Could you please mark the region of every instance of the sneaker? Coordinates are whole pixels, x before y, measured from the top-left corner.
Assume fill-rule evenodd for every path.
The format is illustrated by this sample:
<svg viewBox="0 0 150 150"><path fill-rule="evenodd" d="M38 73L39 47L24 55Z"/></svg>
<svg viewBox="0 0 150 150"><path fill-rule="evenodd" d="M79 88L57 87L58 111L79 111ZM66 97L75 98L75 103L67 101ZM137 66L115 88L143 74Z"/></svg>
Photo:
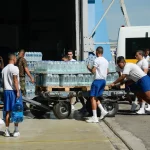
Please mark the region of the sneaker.
<svg viewBox="0 0 150 150"><path fill-rule="evenodd" d="M0 125L4 125L5 124L3 120L0 118Z"/></svg>
<svg viewBox="0 0 150 150"><path fill-rule="evenodd" d="M5 130L4 136L6 137L10 137L10 131L9 130Z"/></svg>
<svg viewBox="0 0 150 150"><path fill-rule="evenodd" d="M104 110L104 111L101 112L101 115L99 119L101 120L105 118L105 117L108 113L108 112Z"/></svg>
<svg viewBox="0 0 150 150"><path fill-rule="evenodd" d="M75 108L73 104L71 106L72 111L73 110L75 110Z"/></svg>
<svg viewBox="0 0 150 150"><path fill-rule="evenodd" d="M85 121L88 123L98 123L99 122L97 117L93 117L93 116L89 118Z"/></svg>
<svg viewBox="0 0 150 150"><path fill-rule="evenodd" d="M147 108L145 108L146 111L150 111L150 107L149 104Z"/></svg>
<svg viewBox="0 0 150 150"><path fill-rule="evenodd" d="M18 132L14 131L13 136L13 137L17 137L20 136L20 132Z"/></svg>
<svg viewBox="0 0 150 150"><path fill-rule="evenodd" d="M140 108L140 109L135 113L140 115L145 114L145 110Z"/></svg>
<svg viewBox="0 0 150 150"><path fill-rule="evenodd" d="M132 103L131 110L131 111L135 111L138 105L137 103Z"/></svg>

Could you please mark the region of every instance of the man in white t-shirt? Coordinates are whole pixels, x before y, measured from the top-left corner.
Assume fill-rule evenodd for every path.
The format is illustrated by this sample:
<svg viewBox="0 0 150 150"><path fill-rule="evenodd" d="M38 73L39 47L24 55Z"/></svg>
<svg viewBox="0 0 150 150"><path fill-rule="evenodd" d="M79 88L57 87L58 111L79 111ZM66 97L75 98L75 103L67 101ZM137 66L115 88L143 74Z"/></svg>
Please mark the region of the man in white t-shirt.
<svg viewBox="0 0 150 150"><path fill-rule="evenodd" d="M86 121L86 122L91 123L95 123L99 122L98 118L97 117L97 105L101 111L101 114L100 119L102 119L106 116L108 112L104 110L104 109L100 102L97 98L98 97L102 95L106 84L106 79L108 71L108 65L109 65L107 60L103 57L103 47L98 47L96 50L96 54L97 58L94 60L94 64L92 68L92 69L88 66L89 71L95 74L95 78L91 86L91 90L90 93L92 108L93 116L87 120Z"/></svg>
<svg viewBox="0 0 150 150"><path fill-rule="evenodd" d="M142 56L144 56L144 52L141 50L139 50L137 51L135 56L137 60L138 60L136 64L147 74L148 72L148 61ZM145 114L145 101L143 100L138 100L141 102L141 106L139 110L140 111L135 112L138 114ZM137 102L135 99L135 103L132 104L137 104Z"/></svg>
<svg viewBox="0 0 150 150"><path fill-rule="evenodd" d="M68 61L72 61L73 62L77 60L73 59L73 51L71 50L69 50L67 54L68 56ZM75 109L73 99L72 98L70 99L72 111L73 110Z"/></svg>
<svg viewBox="0 0 150 150"><path fill-rule="evenodd" d="M69 61L75 61L77 60L73 59L73 51L71 50L69 50L67 54L69 58Z"/></svg>
<svg viewBox="0 0 150 150"><path fill-rule="evenodd" d="M150 52L149 48L146 48L144 52L145 52L144 57L147 61L148 63L149 68L150 68L150 64L149 66L150 62L150 58L149 53ZM149 106L145 109L148 111L150 111L150 104L147 105ZM150 71L148 71L148 75L150 76Z"/></svg>
<svg viewBox="0 0 150 150"><path fill-rule="evenodd" d="M121 56L117 58L117 63L119 68L123 69L122 75L115 81L111 84L110 83L110 87L115 85L116 84L123 81L126 78L133 80L132 81L131 85L129 86L131 87L132 84L133 89L131 90L134 91L137 96L139 99L143 99L148 103L150 104L150 78L147 74L143 72L141 68L135 64L131 63L126 63L125 59Z"/></svg>
<svg viewBox="0 0 150 150"><path fill-rule="evenodd" d="M144 57L148 62L150 58L149 53L149 49L147 47L144 52Z"/></svg>
<svg viewBox="0 0 150 150"><path fill-rule="evenodd" d="M16 99L22 103L22 99L20 90L19 77L19 70L17 66L13 66L15 65L17 60L15 55L14 54L10 54L8 57L8 62L9 62L7 66L2 70L2 80L4 88L4 111L6 112L6 116L5 120L6 124L5 136L8 137L10 136L9 126L10 120L10 115L14 105L15 105L16 101ZM19 136L20 134L18 130L18 123L15 123L14 125L15 127L13 135L15 137Z"/></svg>

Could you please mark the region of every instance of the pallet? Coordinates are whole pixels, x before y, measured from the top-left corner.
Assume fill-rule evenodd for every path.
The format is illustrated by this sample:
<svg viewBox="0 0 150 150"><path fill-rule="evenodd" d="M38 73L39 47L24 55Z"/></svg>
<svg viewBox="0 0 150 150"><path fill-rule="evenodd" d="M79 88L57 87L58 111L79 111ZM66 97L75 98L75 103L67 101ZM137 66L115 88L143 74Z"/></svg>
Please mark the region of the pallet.
<svg viewBox="0 0 150 150"><path fill-rule="evenodd" d="M71 87L67 86L69 87L54 86L53 87L51 86L36 86L36 91L38 92L47 91L51 91L49 92L54 91L63 91L67 92L72 91L90 91L91 87L89 86L69 86ZM104 89L104 90L108 90L106 91L110 90L109 86L107 84ZM120 86L120 89L124 89L125 87L125 85Z"/></svg>
<svg viewBox="0 0 150 150"><path fill-rule="evenodd" d="M0 108L0 110L3 109L4 104L3 106L1 103Z"/></svg>
<svg viewBox="0 0 150 150"><path fill-rule="evenodd" d="M37 92L46 91L63 91L67 92L72 91L80 91L78 90L85 91L89 91L90 90L90 86L75 86L67 87L63 87L57 86L59 87L55 86L57 87L46 86L48 87L41 86L37 86L36 89Z"/></svg>

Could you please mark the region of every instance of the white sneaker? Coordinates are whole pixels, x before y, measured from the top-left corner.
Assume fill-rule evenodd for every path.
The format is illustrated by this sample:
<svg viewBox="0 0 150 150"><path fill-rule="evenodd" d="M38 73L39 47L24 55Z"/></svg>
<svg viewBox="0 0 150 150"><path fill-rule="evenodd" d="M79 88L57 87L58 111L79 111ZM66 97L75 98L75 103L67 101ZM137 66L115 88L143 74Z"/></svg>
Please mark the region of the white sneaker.
<svg viewBox="0 0 150 150"><path fill-rule="evenodd" d="M131 111L135 111L138 105L137 103L132 103L131 110Z"/></svg>
<svg viewBox="0 0 150 150"><path fill-rule="evenodd" d="M99 119L101 120L105 118L104 117L108 114L108 112L104 110L104 111L101 112L101 115Z"/></svg>
<svg viewBox="0 0 150 150"><path fill-rule="evenodd" d="M145 110L140 108L139 111L135 112L140 115L142 114L145 114Z"/></svg>
<svg viewBox="0 0 150 150"><path fill-rule="evenodd" d="M72 111L73 110L75 110L75 108L73 104L71 106Z"/></svg>
<svg viewBox="0 0 150 150"><path fill-rule="evenodd" d="M0 118L0 125L1 125L5 124L3 120Z"/></svg>
<svg viewBox="0 0 150 150"><path fill-rule="evenodd" d="M10 137L10 131L9 130L5 130L4 136L6 137Z"/></svg>
<svg viewBox="0 0 150 150"><path fill-rule="evenodd" d="M20 136L20 132L18 132L14 131L13 136L13 137L17 137Z"/></svg>
<svg viewBox="0 0 150 150"><path fill-rule="evenodd" d="M92 117L89 118L85 121L88 123L98 123L99 121L97 117L92 116Z"/></svg>
<svg viewBox="0 0 150 150"><path fill-rule="evenodd" d="M150 106L146 107L148 108L145 108L146 111L150 111Z"/></svg>

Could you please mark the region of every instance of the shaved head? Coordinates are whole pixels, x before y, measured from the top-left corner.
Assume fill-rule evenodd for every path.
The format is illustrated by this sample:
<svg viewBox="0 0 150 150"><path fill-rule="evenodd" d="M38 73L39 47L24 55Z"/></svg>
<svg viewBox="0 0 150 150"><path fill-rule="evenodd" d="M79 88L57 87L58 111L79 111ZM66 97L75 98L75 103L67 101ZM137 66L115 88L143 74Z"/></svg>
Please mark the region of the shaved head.
<svg viewBox="0 0 150 150"><path fill-rule="evenodd" d="M14 60L16 58L15 54L9 54L8 57L9 62L10 60Z"/></svg>

